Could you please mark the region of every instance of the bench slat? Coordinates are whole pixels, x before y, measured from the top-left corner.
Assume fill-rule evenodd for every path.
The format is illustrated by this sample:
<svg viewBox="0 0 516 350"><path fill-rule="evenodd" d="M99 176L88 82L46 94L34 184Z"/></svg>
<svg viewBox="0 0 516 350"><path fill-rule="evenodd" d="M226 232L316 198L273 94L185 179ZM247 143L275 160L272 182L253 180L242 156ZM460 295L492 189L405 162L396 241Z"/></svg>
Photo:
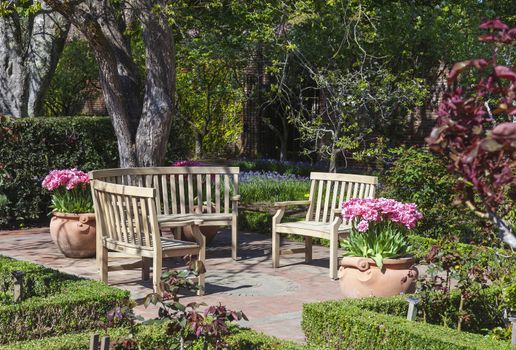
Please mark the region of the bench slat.
<svg viewBox="0 0 516 350"><path fill-rule="evenodd" d="M215 176L215 207L216 213L220 213L221 212L220 203L220 180L220 176L221 175L217 174Z"/></svg>

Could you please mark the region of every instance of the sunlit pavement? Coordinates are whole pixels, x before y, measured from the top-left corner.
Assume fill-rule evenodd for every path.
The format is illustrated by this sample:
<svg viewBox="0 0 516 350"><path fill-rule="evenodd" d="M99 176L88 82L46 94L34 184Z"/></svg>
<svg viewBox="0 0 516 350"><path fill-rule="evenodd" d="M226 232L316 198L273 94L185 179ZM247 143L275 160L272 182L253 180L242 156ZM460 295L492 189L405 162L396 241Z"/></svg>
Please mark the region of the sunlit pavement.
<svg viewBox="0 0 516 350"><path fill-rule="evenodd" d="M182 302L201 301L209 305L220 304L225 305L231 309L242 310L249 317L249 322L243 322L242 325L277 337L299 341L305 341L301 328L301 312L303 303L340 298L339 283L328 278L328 248L314 246L313 261L310 265L304 263L304 258L302 254L282 256L280 269L273 269L270 256L271 242L269 235L246 233L240 233L239 261L233 261L230 257L230 232L226 230L220 232L208 248L206 264L206 295L201 297L193 296L182 297ZM98 280L94 259L72 259L64 257L51 240L48 227L13 231L0 231L0 254L44 265L67 273ZM141 281L141 270L114 271L109 273L109 284L130 291L132 298L140 302L135 312L149 319L158 316L156 307L145 308L141 302L146 295L152 291L150 283ZM132 262L134 259L110 259L110 265ZM180 261L171 259L164 264L170 267L180 267ZM289 248L302 246L297 242L283 242Z"/></svg>

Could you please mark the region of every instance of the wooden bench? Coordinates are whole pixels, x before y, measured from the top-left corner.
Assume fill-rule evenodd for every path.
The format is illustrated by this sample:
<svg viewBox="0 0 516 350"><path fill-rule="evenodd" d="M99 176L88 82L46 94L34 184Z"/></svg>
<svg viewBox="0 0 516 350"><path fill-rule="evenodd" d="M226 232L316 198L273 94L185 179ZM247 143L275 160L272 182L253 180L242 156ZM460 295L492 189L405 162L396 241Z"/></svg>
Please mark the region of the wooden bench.
<svg viewBox="0 0 516 350"><path fill-rule="evenodd" d="M149 277L150 263L152 259L153 273L153 288L156 293L161 293L162 259L168 257L182 257L186 255L196 255L198 260L204 265L205 253L205 239L198 227L199 222L193 221L175 222L179 226L191 225L196 242L183 241L161 237L156 210L156 189L114 184L92 179L91 185L97 223L97 234L99 246L97 248L97 260L100 264L100 280L107 283L108 275L108 270L117 270L142 266L142 279L146 281ZM141 257L141 263L122 265L111 269L108 265L108 255L116 252L135 257ZM199 295L204 293L204 272L198 277L199 289Z"/></svg>
<svg viewBox="0 0 516 350"><path fill-rule="evenodd" d="M337 279L337 267L338 261L337 252L339 244L339 236L349 233L351 226L350 222L344 222L340 214L342 202L351 198L370 198L374 197L378 181L376 177L357 175L313 172L310 176L311 183L309 199L305 201L278 202L274 205L279 208L273 218L272 223L272 249L273 267L279 267L280 255L292 253L305 252L305 262L310 262L312 258L312 237L327 239L330 241L330 267L329 274L332 279ZM281 251L280 246L280 233L301 235L305 237L305 248ZM287 207L296 205L309 205L305 220L296 222L281 223Z"/></svg>
<svg viewBox="0 0 516 350"><path fill-rule="evenodd" d="M173 226L175 221L180 220L188 221L193 220L202 220L201 226L223 226L230 225L232 230L231 246L233 259L237 260L237 222L239 197L238 192L238 185L239 167L201 167L163 167L141 168L128 168L97 170L90 172L90 179L116 184L152 188L156 189L156 207L158 222L162 228Z"/></svg>

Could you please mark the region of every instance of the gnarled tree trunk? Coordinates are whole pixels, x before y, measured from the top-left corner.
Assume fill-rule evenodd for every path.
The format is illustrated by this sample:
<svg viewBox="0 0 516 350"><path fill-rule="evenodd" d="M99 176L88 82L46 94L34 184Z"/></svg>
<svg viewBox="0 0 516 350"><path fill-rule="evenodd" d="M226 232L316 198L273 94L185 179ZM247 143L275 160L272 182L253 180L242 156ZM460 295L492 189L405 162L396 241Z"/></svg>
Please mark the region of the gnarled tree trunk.
<svg viewBox="0 0 516 350"><path fill-rule="evenodd" d="M172 31L168 24L165 12L156 7L165 5L165 0L132 0L118 3L97 1L79 4L56 0L47 0L48 4L72 22L82 33L91 46L100 70L100 81L105 101L117 136L121 167L150 166L161 165L164 160L166 147L170 132L174 104L175 84L175 52ZM142 26L145 49L146 72L144 77L140 76L132 54L130 39L125 35L125 31L130 24L129 20L139 21Z"/></svg>
<svg viewBox="0 0 516 350"><path fill-rule="evenodd" d="M9 115L15 117L32 117L40 115L42 111L43 98L47 90L54 72L69 29L69 21L59 13L50 10L42 3L42 11L27 16L21 15L14 11L4 16L0 16L0 114Z"/></svg>

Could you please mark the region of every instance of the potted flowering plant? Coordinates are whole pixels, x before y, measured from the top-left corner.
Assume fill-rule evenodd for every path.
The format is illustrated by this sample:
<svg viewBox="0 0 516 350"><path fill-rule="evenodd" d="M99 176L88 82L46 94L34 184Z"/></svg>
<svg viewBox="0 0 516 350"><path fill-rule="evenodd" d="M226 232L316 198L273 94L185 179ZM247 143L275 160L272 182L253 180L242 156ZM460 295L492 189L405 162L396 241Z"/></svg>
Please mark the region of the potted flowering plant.
<svg viewBox="0 0 516 350"><path fill-rule="evenodd" d="M381 296L395 295L406 292L413 292L419 271L414 266L414 259L408 254L411 248L406 237L407 232L415 227L417 223L423 217L414 203L401 203L391 199L380 198L378 199L352 199L342 203L342 215L345 220L349 220L352 226L349 238L343 242L344 254L339 272L339 278L342 292L345 296L352 297Z"/></svg>
<svg viewBox="0 0 516 350"><path fill-rule="evenodd" d="M95 222L95 218L89 184L90 180L88 174L74 168L72 169L52 170L45 178L42 183L42 187L52 192L52 199L51 206L53 215L50 225L50 233L54 242L65 256L73 258L82 258L93 257L95 254L95 239L96 235Z"/></svg>

